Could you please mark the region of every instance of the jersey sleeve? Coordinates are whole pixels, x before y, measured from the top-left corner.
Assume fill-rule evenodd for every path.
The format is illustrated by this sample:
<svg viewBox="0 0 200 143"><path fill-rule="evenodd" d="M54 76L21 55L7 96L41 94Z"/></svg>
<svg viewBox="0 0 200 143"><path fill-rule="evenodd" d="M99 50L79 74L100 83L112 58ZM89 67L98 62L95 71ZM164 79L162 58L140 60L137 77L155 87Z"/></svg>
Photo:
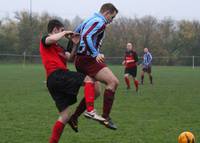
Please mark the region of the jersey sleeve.
<svg viewBox="0 0 200 143"><path fill-rule="evenodd" d="M47 35L46 35L42 37L41 40L41 41L45 48L46 47L47 48L51 46L47 44L46 43L46 38L49 36Z"/></svg>

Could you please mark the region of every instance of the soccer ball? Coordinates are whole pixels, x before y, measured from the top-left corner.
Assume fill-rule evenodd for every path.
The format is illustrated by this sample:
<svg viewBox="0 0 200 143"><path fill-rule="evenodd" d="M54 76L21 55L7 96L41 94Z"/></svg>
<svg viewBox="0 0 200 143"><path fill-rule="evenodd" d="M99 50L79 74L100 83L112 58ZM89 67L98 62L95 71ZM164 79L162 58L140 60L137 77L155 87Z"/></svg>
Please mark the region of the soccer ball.
<svg viewBox="0 0 200 143"><path fill-rule="evenodd" d="M186 131L187 132L183 132L179 135L178 139L178 143L195 143L195 139L194 135L190 132Z"/></svg>

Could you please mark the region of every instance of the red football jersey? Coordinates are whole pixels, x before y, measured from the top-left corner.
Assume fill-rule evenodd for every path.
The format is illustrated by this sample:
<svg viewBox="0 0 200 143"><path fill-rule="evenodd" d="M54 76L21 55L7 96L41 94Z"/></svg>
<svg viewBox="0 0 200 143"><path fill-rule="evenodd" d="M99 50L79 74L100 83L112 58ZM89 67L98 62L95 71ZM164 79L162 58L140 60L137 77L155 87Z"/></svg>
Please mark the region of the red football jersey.
<svg viewBox="0 0 200 143"><path fill-rule="evenodd" d="M127 68L131 68L137 66L138 58L137 53L133 51L126 51L124 59L125 63L125 67Z"/></svg>
<svg viewBox="0 0 200 143"><path fill-rule="evenodd" d="M45 42L45 40L47 36L45 36L41 39L40 44L40 53L42 60L42 62L46 71L46 77L47 77L53 72L58 69L68 70L67 69L67 64L65 56L65 52L63 48L56 43L50 45L46 45Z"/></svg>

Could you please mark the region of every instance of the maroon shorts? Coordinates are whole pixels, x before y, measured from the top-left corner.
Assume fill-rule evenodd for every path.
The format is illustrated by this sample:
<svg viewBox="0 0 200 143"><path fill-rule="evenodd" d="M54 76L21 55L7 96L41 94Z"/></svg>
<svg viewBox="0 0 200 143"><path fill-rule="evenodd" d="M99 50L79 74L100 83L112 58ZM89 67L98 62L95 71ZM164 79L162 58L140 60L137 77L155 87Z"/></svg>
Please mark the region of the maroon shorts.
<svg viewBox="0 0 200 143"><path fill-rule="evenodd" d="M144 72L151 73L151 66L147 66L149 67L143 67L143 69L142 69Z"/></svg>
<svg viewBox="0 0 200 143"><path fill-rule="evenodd" d="M104 63L98 63L95 58L94 58L90 56L81 55L77 55L75 60L75 64L77 71L82 73L86 75L90 75L88 76L93 77L103 68L108 66Z"/></svg>

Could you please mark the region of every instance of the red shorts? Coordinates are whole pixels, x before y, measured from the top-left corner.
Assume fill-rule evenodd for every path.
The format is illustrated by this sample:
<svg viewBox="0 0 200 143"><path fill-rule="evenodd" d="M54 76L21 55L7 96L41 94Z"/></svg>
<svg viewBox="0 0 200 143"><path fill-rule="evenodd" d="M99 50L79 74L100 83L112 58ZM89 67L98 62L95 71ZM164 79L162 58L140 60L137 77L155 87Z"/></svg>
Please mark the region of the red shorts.
<svg viewBox="0 0 200 143"><path fill-rule="evenodd" d="M99 63L95 60L97 59L90 56L81 55L77 55L75 60L75 64L77 71L82 73L86 75L90 75L88 76L93 77L103 68L108 66L104 63Z"/></svg>

